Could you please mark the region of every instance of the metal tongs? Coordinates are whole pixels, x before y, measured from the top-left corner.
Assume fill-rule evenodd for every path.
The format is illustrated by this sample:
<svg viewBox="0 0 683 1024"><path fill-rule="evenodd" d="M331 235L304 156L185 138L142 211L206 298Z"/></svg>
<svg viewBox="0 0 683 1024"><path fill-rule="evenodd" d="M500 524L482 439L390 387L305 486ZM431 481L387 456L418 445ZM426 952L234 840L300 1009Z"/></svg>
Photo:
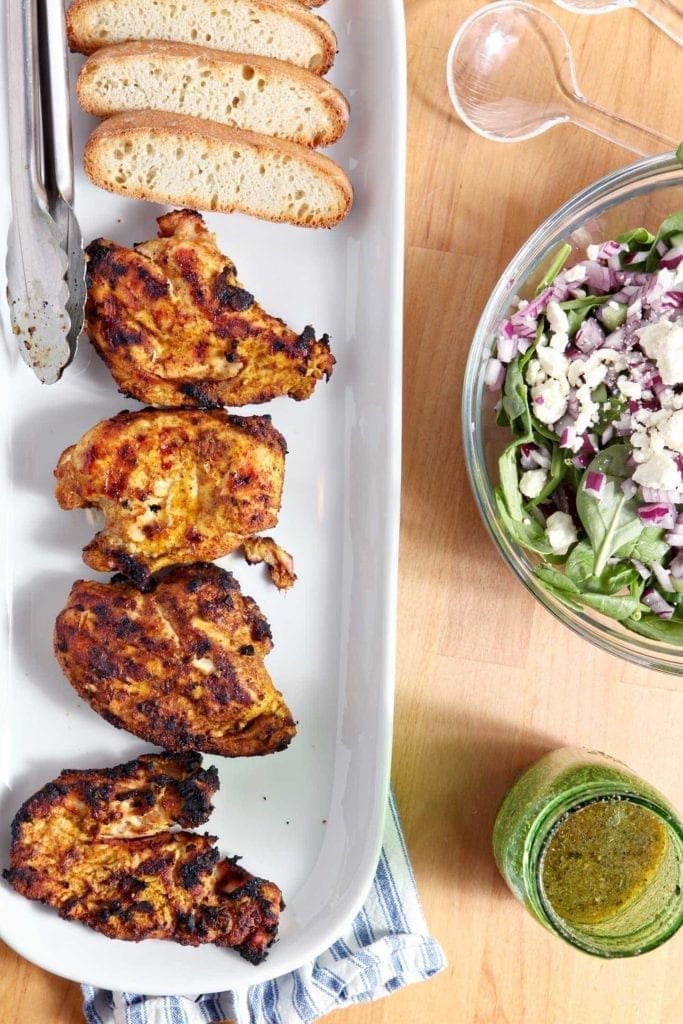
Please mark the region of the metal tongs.
<svg viewBox="0 0 683 1024"><path fill-rule="evenodd" d="M85 297L85 266L81 234L73 209L73 171L66 36L62 0L8 0L8 47L10 178L13 217L9 232L7 258L7 288L11 322L22 356L43 383L55 383L74 355L83 320Z"/></svg>

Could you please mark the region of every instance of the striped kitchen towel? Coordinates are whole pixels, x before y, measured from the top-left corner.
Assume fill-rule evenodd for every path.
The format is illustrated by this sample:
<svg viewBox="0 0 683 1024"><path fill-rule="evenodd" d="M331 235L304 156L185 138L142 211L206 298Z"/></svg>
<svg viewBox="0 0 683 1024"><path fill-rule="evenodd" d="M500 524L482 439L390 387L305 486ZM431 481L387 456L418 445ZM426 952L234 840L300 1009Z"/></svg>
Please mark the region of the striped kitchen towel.
<svg viewBox="0 0 683 1024"><path fill-rule="evenodd" d="M382 849L374 879L363 907L344 935L312 962L291 973L240 992L222 992L193 997L145 996L99 990L84 984L84 1014L88 1024L204 1024L226 1020L244 1024L309 1024L336 1009L356 1003L378 999L414 982L430 978L445 967L446 961L438 942L428 934L394 800L390 795Z"/></svg>

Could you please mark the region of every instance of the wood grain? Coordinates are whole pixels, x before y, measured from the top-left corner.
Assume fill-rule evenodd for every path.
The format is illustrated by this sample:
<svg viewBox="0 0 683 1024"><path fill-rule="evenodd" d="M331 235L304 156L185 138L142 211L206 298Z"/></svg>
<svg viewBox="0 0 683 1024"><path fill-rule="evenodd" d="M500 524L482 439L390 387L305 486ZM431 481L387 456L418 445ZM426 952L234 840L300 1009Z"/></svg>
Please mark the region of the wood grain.
<svg viewBox="0 0 683 1024"><path fill-rule="evenodd" d="M450 960L440 976L373 1004L336 1012L329 1018L350 1024L408 1024L451 1021L466 1024L681 1024L683 935L642 959L602 962L571 950L536 924L509 895L497 873L490 854L490 829L498 802L518 769L555 745L578 744L603 749L624 760L683 807L679 733L683 718L683 685L678 679L635 668L591 647L537 606L503 565L480 522L466 477L459 428L459 397L468 345L487 295L509 258L545 216L585 185L633 159L627 152L569 124L525 143L503 146L477 138L453 114L445 87L445 56L459 22L482 4L468 0L407 0L409 96L405 325L405 406L398 663L393 780L428 922ZM579 82L587 97L675 138L683 137L683 100L680 50L636 11L628 10L592 18L575 16L537 0L564 25L574 48ZM7 1024L81 1024L78 988L30 966L5 947L0 949L0 1019Z"/></svg>

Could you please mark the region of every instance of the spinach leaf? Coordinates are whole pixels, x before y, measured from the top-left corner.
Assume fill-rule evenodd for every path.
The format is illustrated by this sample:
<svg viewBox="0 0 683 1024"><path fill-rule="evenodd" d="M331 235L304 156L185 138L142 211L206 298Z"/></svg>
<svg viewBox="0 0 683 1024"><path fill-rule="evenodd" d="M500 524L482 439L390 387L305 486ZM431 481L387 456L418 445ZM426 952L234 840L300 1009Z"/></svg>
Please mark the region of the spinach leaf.
<svg viewBox="0 0 683 1024"><path fill-rule="evenodd" d="M583 592L579 598L585 605L605 615L618 621L631 620L634 615L640 608L640 603L638 599L629 595L611 595Z"/></svg>
<svg viewBox="0 0 683 1024"><path fill-rule="evenodd" d="M594 578L597 592L610 595L615 595L625 588L629 588L640 579L638 572L629 561L621 561L612 565L607 565L600 576ZM588 581L589 589L594 590L593 581Z"/></svg>
<svg viewBox="0 0 683 1024"><path fill-rule="evenodd" d="M616 236L615 241L627 245L629 252L638 251L649 250L654 240L654 235L647 229L642 226Z"/></svg>
<svg viewBox="0 0 683 1024"><path fill-rule="evenodd" d="M502 402L502 407L509 420L512 429L519 439L531 440L532 436L531 417L529 405L528 389L521 370L518 358L508 365L505 381Z"/></svg>
<svg viewBox="0 0 683 1024"><path fill-rule="evenodd" d="M606 595L615 595L625 588L629 588L640 579L639 574L629 561L624 560L612 565L606 565L602 573L598 577L594 573L594 554L590 543L584 540L575 545L568 557L565 568L565 572L577 589L583 593L587 593Z"/></svg>
<svg viewBox="0 0 683 1024"><path fill-rule="evenodd" d="M543 503L555 490L561 482L566 472L566 463L564 458L564 454L557 443L552 443L551 462L549 471L548 480L538 496L530 501L528 505L537 506Z"/></svg>
<svg viewBox="0 0 683 1024"><path fill-rule="evenodd" d="M519 482L517 466L517 452L518 442L515 442L507 447L499 459L499 474L502 496L511 517L516 521L521 522L524 517L524 511L522 497L519 487Z"/></svg>
<svg viewBox="0 0 683 1024"><path fill-rule="evenodd" d="M573 337L592 309L603 304L609 299L609 295L603 296L588 296L578 299L565 301L560 303L560 307L565 311L568 319L568 328L567 332L570 337Z"/></svg>
<svg viewBox="0 0 683 1024"><path fill-rule="evenodd" d="M670 548L664 537L665 531L660 528L644 526L634 543L626 545L615 552L616 556L634 558L649 566L654 562L661 562L669 552Z"/></svg>
<svg viewBox="0 0 683 1024"><path fill-rule="evenodd" d="M663 221L650 247L645 266L646 272L653 272L657 269L661 257L658 251L658 246L660 242L669 243L672 235L680 234L683 230L683 211L678 211Z"/></svg>
<svg viewBox="0 0 683 1024"><path fill-rule="evenodd" d="M678 645L683 645L683 621L672 619L662 619L650 613L645 613L638 620L630 619L625 620L623 624L630 630L651 639Z"/></svg>
<svg viewBox="0 0 683 1024"><path fill-rule="evenodd" d="M547 586L555 592L560 593L565 593L574 596L579 596L579 589L573 581L565 574L553 568L545 562L535 567L534 574Z"/></svg>
<svg viewBox="0 0 683 1024"><path fill-rule="evenodd" d="M553 556L553 552L544 529L536 519L529 515L520 520L514 519L508 510L501 488L497 488L494 493L495 500L503 527L505 531L513 541L528 549L545 556Z"/></svg>
<svg viewBox="0 0 683 1024"><path fill-rule="evenodd" d="M594 555L594 575L600 576L605 568L608 559L616 552L628 545L633 545L645 528L638 516L636 501L632 498L627 498L620 484L631 475L626 463L630 451L625 444L615 444L596 455L585 471L576 496L577 511L591 544ZM585 484L590 472L605 474L606 481L601 496L586 490Z"/></svg>
<svg viewBox="0 0 683 1024"><path fill-rule="evenodd" d="M582 587L587 579L593 576L594 564L595 559L590 542L586 540L582 540L573 547L568 556L565 568L566 574L578 588Z"/></svg>
<svg viewBox="0 0 683 1024"><path fill-rule="evenodd" d="M547 589L563 602L573 608L581 610L582 606L586 606L618 621L628 620L633 621L633 616L639 611L640 605L638 599L628 595L608 595L593 593L581 592L575 587L571 589L572 585L566 576L550 569L539 566L536 570L536 574L543 582Z"/></svg>
<svg viewBox="0 0 683 1024"><path fill-rule="evenodd" d="M558 251L545 272L535 291L535 295L539 295L542 291L552 283L563 268L572 250L570 245L565 243Z"/></svg>

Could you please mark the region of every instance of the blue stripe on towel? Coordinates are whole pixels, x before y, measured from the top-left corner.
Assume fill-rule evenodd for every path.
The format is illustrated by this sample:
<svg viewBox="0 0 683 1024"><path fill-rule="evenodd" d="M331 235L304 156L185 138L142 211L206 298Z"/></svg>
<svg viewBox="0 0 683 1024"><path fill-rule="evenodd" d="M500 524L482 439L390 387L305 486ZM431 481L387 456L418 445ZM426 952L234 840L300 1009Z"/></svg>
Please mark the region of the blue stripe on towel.
<svg viewBox="0 0 683 1024"><path fill-rule="evenodd" d="M428 933L394 802L390 797L382 852L364 906L338 939L312 962L280 978L252 986L246 991L207 994L199 997L145 997L131 994L111 993L84 985L84 1014L87 1024L213 1024L234 1018L237 1024L310 1024L338 1008L379 998L416 981L427 979L445 967L446 961L438 944Z"/></svg>

